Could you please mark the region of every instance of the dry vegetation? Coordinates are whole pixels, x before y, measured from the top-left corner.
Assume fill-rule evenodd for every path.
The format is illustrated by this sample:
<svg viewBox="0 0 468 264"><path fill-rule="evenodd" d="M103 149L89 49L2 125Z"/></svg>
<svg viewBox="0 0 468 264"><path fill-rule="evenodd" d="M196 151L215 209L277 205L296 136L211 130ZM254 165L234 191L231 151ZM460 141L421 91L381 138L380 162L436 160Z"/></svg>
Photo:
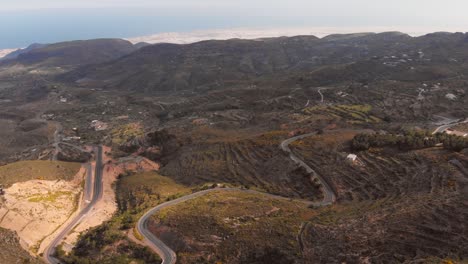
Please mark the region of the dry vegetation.
<svg viewBox="0 0 468 264"><path fill-rule="evenodd" d="M182 263L356 263L456 263L468 258L467 209L468 162L466 149L456 153L443 148L400 149L388 146L372 147L358 153L358 161L353 164L346 161L352 138L364 128L394 132L404 127L433 127L437 115L461 119L468 112L467 79L461 74L467 70L467 34L432 34L415 38L394 32L379 34L334 35L321 39L309 36L249 41L242 40L210 41L183 46L165 44L148 47L111 62L80 68L55 79L49 65L101 62L134 50L127 42L109 40L62 43L31 53L37 57L23 57L19 62L45 66L0 65L0 161L46 158L54 128L37 116L44 114L63 125L65 133L80 137L80 144L107 144L127 146L120 155L141 155L161 163L163 177L156 173L123 174L115 185L119 210L111 220L83 235L71 256L64 258L67 263L157 263L159 257L127 240L126 234L145 210L167 200L183 195L204 184L227 183L261 190L294 198L321 199L320 188L279 149L280 142L293 135L315 131L326 133L291 144L291 149L330 183L339 198L335 206L314 210L298 208L294 202L240 193L214 193L166 210L155 222L154 231L178 251ZM0 184L10 185L16 181L69 179L78 164L33 161L0 166ZM33 202L55 202L66 193L41 193L29 199ZM104 131L90 130L90 122L95 119L108 123L111 129ZM165 133L153 133L154 142L140 142L144 132L156 129ZM320 102L319 87L323 87L324 102ZM61 96L67 97L68 103L58 102ZM310 222L299 232L302 221ZM339 130L330 134L327 129Z"/></svg>
<svg viewBox="0 0 468 264"><path fill-rule="evenodd" d="M142 172L144 173L130 174L121 176L117 184L117 197L120 211L122 212L130 211L133 214L139 214L143 212L147 209L155 206L167 200L190 193L191 193L190 189L182 185L175 183L172 179L162 176L155 172Z"/></svg>
<svg viewBox="0 0 468 264"><path fill-rule="evenodd" d="M28 252L21 248L18 236L14 232L6 230L7 229L0 228L0 245L1 243L0 252L0 263L8 264L11 263L36 264L44 263L38 259L32 257Z"/></svg>
<svg viewBox="0 0 468 264"><path fill-rule="evenodd" d="M122 125L118 127L113 129L111 132L112 144L119 145L130 140L140 137L144 135L144 132L141 124L137 123L127 123L129 124Z"/></svg>
<svg viewBox="0 0 468 264"><path fill-rule="evenodd" d="M22 182L32 180L71 180L79 170L81 166L79 163L64 162L56 161L21 161L1 166L0 167L0 184L7 186L17 182Z"/></svg>
<svg viewBox="0 0 468 264"><path fill-rule="evenodd" d="M4 202L0 202L0 226L12 230L16 231L23 241L23 246L36 254L38 251L42 242L62 225L78 207L79 198L81 190L79 183L82 179L82 173L73 182L63 181L52 181L34 180L16 183L5 190Z"/></svg>
<svg viewBox="0 0 468 264"><path fill-rule="evenodd" d="M452 128L455 130L460 131L467 133L468 133L468 123L464 123L459 125L458 125Z"/></svg>
<svg viewBox="0 0 468 264"><path fill-rule="evenodd" d="M360 200L377 199L389 196L397 196L415 193L427 193L451 190L450 182L454 180L448 163L441 163L434 159L430 159L430 155L441 157L447 154L444 150L433 149L403 152L393 149L373 149L358 153L358 162L354 164L347 161L346 156L350 153L349 142L357 131L353 133L336 132L315 137L310 137L293 144L293 150L303 157L309 165L331 182L338 195L338 200Z"/></svg>
<svg viewBox="0 0 468 264"><path fill-rule="evenodd" d="M75 264L80 263L89 264L98 262L99 263L160 263L159 257L148 248L146 248L133 242L127 237L127 233L132 232L138 218L148 209L161 203L166 201L191 192L189 188L179 185L169 178L161 176L156 172L144 172L136 173L128 172L120 175L116 185L116 192L119 211L113 216L111 220L82 234L79 238L77 244L70 254L66 255L60 250L61 258L65 263Z"/></svg>
<svg viewBox="0 0 468 264"><path fill-rule="evenodd" d="M305 260L314 263L356 263L369 261L371 263L426 263L431 259L460 261L468 257L468 230L463 223L468 215L466 198L468 178L468 159L465 154L453 152L439 148L430 148L413 151L403 151L393 148L372 149L358 153L358 162L352 163L345 160L353 133L348 134L337 132L309 138L293 144L293 149L332 184L341 202L333 207L320 209L307 225L303 234Z"/></svg>
<svg viewBox="0 0 468 264"><path fill-rule="evenodd" d="M167 208L154 216L151 228L158 235L172 248L177 252L180 263L297 263L301 256L301 249L297 237L300 230L302 221L308 218L311 210L306 208L304 204L292 201L275 199L264 195L232 191L227 192L217 191L173 207Z"/></svg>
<svg viewBox="0 0 468 264"><path fill-rule="evenodd" d="M283 131L274 131L246 137L239 133L234 137L227 133L215 133L216 130L204 134L202 140L194 140L189 144L183 145L161 170L165 174L186 185L195 185L209 182L228 183L264 190L268 192L291 197L297 197L315 199L320 193L317 186L311 182L309 176L295 165L279 148L280 142L288 135ZM202 136L194 133L193 139L198 139ZM207 128L201 131L209 130Z"/></svg>
<svg viewBox="0 0 468 264"><path fill-rule="evenodd" d="M313 217L303 233L305 259L313 263L360 263L368 261L372 263L428 263L427 259L440 258L438 263L443 263L441 259L452 260L455 264L468 257L467 246L468 231L464 223L468 214L466 203L461 196L417 195L411 195L404 198L386 198L372 202L370 201L345 204L326 209L320 210L317 216Z"/></svg>
<svg viewBox="0 0 468 264"><path fill-rule="evenodd" d="M337 119L345 119L348 123L353 124L376 123L381 122L381 119L371 114L372 106L368 105L334 105L332 106L320 105L309 107L304 109L304 113L308 115L314 115L318 114L323 115L330 116Z"/></svg>

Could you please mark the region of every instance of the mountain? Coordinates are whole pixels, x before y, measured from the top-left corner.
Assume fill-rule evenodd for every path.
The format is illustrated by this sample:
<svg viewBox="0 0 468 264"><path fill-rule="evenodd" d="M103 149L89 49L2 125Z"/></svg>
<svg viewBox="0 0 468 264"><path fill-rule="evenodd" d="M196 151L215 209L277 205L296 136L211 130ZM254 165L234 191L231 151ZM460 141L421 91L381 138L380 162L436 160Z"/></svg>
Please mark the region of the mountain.
<svg viewBox="0 0 468 264"><path fill-rule="evenodd" d="M27 52L0 66L0 163L40 159L59 170L49 159L99 163L97 146L103 146L103 192L85 180L93 193L101 193L105 214L90 214L67 238L79 238L75 244L68 239L56 251L61 263L162 263L156 253L174 251L178 263L461 263L468 261L468 136L468 34L439 32L414 38L399 32L336 34L322 38L303 36L277 38L214 40L188 44L129 45L115 40L58 43ZM14 194L30 189L13 183L22 179L4 177L9 185L0 201L0 212L4 212L2 226L10 228L18 212L9 205L18 205L24 208L59 208L69 189L54 181L47 184L34 174L27 173L29 183L58 188L32 196ZM13 236L0 230L0 240L7 236L13 256L3 262L10 263L22 254ZM25 210L25 219L49 220L45 210ZM39 229L35 232L17 232L23 242L30 236L50 236L49 230ZM26 248L38 254L37 248L47 248L48 240L44 238L42 246L31 242ZM151 247L151 234L165 243ZM175 260L171 254L160 254L164 263ZM89 221L96 226L78 234ZM112 50L116 42L127 49ZM19 221L31 229L34 222ZM17 170L9 170L11 175L18 175Z"/></svg>
<svg viewBox="0 0 468 264"><path fill-rule="evenodd" d="M34 43L23 49L19 49L8 54L2 58L0 60L7 60L16 59L19 55L30 52L31 51L35 49L41 48L46 46L48 44L44 44Z"/></svg>
<svg viewBox="0 0 468 264"><path fill-rule="evenodd" d="M151 45L151 44L144 42L139 42L135 44L134 43L135 48L139 49L147 46Z"/></svg>
<svg viewBox="0 0 468 264"><path fill-rule="evenodd" d="M349 80L351 75L354 79L359 75L364 75L363 79L368 79L365 71L372 71L371 76L395 76L399 79L415 79L404 74L407 68L421 66L423 72L439 71L432 69L424 69L429 60L435 60L439 63L449 63L449 57L468 58L468 48L464 34L448 34L441 41L437 34L414 38L399 32L387 32L378 34L368 33L333 35L320 39L313 36L303 36L245 40L235 39L220 41L205 41L186 45L170 44L157 44L144 47L137 51L113 61L109 61L102 64L85 66L64 75L63 79L85 85L95 85L108 88L140 92L161 92L187 90L201 91L219 88L241 83L249 83L262 78L272 79L283 78L290 75L307 74L320 70L320 77L334 75L335 67L340 67L353 74L343 77L340 69L336 78L329 79L326 83L335 82L339 80ZM418 80L425 79L427 75L423 74ZM354 63L361 66L354 70ZM392 67L394 64L406 67ZM448 75L450 76L454 70L450 69ZM359 70L358 75L353 73Z"/></svg>
<svg viewBox="0 0 468 264"><path fill-rule="evenodd" d="M277 72L292 65L296 65L305 54L316 53L310 50L319 39L313 36L303 37L270 39L260 40L242 40L236 39L225 41L206 41L187 45L167 44L157 44L144 47L137 51L114 61L98 65L82 68L67 75L66 79L74 81L81 80L105 81L107 85L129 90L142 91L159 91L182 90L191 88L202 89L213 86L219 86L232 81L243 80Z"/></svg>
<svg viewBox="0 0 468 264"><path fill-rule="evenodd" d="M138 49L133 44L125 40L119 39L95 39L93 40L83 40L64 42L41 46L33 45L15 55L17 57L11 62L27 65L54 66L69 66L91 64L99 63L118 58Z"/></svg>

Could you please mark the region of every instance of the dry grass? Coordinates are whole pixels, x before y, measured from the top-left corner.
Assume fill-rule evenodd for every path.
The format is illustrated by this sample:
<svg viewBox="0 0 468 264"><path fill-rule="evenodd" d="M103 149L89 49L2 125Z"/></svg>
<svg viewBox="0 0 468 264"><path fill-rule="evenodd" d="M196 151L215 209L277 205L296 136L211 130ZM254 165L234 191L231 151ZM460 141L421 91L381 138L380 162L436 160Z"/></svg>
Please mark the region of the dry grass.
<svg viewBox="0 0 468 264"><path fill-rule="evenodd" d="M130 139L139 137L144 135L143 126L139 123L130 123L118 127L114 129L111 131L112 143L118 145L119 145L126 142Z"/></svg>
<svg viewBox="0 0 468 264"><path fill-rule="evenodd" d="M284 261L288 263L300 255L299 244L296 239L303 221L307 220L312 210L299 202L276 199L265 195L248 193L237 191L217 191L172 207L164 209L158 214L154 216L154 220L164 226L164 230L170 229L169 233L177 233L181 242L173 242L179 245L186 243L186 247L175 247L182 263L206 263L202 261L213 263L219 262L224 263L261 263L256 261L265 260L273 256L277 256L277 261ZM278 262L261 262L265 263L280 263Z"/></svg>
<svg viewBox="0 0 468 264"><path fill-rule="evenodd" d="M468 134L468 123L462 123L464 124L460 124L454 127L453 129L458 131L467 132Z"/></svg>
<svg viewBox="0 0 468 264"><path fill-rule="evenodd" d="M289 197L314 198L320 193L305 174L297 168L287 155L283 153L279 147L281 141L288 137L287 131L272 131L258 135L251 135L250 138L234 141L230 139L216 143L207 142L185 145L178 151L178 155L168 161L166 165L162 167L161 173L169 176L186 185L192 186L207 183L227 183L236 185L246 186Z"/></svg>
<svg viewBox="0 0 468 264"><path fill-rule="evenodd" d="M6 230L7 229L0 228L0 263L21 263L38 264L43 262L30 256L28 252L21 248L19 241L19 239L14 232Z"/></svg>
<svg viewBox="0 0 468 264"><path fill-rule="evenodd" d="M304 113L311 115L321 114L326 115L339 119L343 119L352 124L375 123L382 122L379 118L374 116L370 114L372 107L369 105L338 105L330 106L324 105L315 106L309 107L304 110Z"/></svg>
<svg viewBox="0 0 468 264"><path fill-rule="evenodd" d="M73 200L73 193L68 191L60 191L56 192L52 192L54 193L49 192L48 194L44 195L39 195L31 197L27 200L30 202L42 203L43 202L52 203L56 202L58 198L63 197L68 197L72 198L69 200Z"/></svg>
<svg viewBox="0 0 468 264"><path fill-rule="evenodd" d="M43 180L71 180L78 172L81 166L79 163L64 162L58 161L38 161L22 161L9 164L0 167L0 184L7 186L17 182L21 182L38 179Z"/></svg>
<svg viewBox="0 0 468 264"><path fill-rule="evenodd" d="M131 174L126 176L122 176L117 184L117 196L119 207L122 211L133 209L139 212L141 212L148 208L155 206L160 203L165 201L191 192L189 188L182 185L178 184L171 179L167 177L162 176L155 172L142 172L144 173Z"/></svg>

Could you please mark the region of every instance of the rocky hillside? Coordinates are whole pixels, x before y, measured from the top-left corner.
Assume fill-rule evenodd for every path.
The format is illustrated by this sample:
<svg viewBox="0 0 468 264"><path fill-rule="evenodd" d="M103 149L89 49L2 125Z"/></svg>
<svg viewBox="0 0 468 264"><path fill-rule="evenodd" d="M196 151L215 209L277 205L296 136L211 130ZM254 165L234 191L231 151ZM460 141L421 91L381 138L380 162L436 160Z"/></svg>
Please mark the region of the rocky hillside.
<svg viewBox="0 0 468 264"><path fill-rule="evenodd" d="M396 32L377 34L363 34L333 35L320 39L313 36L305 36L250 40L205 41L187 45L165 44L150 45L115 61L93 66L85 67L64 76L67 81L76 81L83 85L95 85L141 92L149 92L216 89L241 83L247 83L261 79L283 79L291 75L302 75L301 79L309 80L310 85L321 85L352 80L369 80L387 78L402 80L429 80L437 78L455 76L465 69L464 61L468 58L468 37L464 34L432 34L416 38Z"/></svg>
<svg viewBox="0 0 468 264"><path fill-rule="evenodd" d="M68 66L101 63L110 60L115 59L132 52L136 50L136 47L130 42L120 39L95 39L93 40L83 40L57 43L38 47L36 46L18 54L14 60L5 60L9 63L18 63L26 65L57 66Z"/></svg>
<svg viewBox="0 0 468 264"><path fill-rule="evenodd" d="M0 244L2 245L0 248L0 263L18 263L39 264L44 262L32 257L28 252L21 248L18 236L14 232L6 230L7 229L0 228Z"/></svg>

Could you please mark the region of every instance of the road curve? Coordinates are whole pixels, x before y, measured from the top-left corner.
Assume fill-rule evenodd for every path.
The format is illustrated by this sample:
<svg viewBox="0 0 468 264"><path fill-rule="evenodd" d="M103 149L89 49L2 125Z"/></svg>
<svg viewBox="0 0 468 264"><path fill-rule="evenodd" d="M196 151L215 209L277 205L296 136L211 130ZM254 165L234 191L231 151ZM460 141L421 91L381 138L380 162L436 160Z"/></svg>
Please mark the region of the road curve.
<svg viewBox="0 0 468 264"><path fill-rule="evenodd" d="M444 124L436 128L433 132L433 134L440 133L442 133L451 127L455 126L459 124L466 123L468 123L468 118L462 121L454 122L449 122L451 123Z"/></svg>
<svg viewBox="0 0 468 264"><path fill-rule="evenodd" d="M171 206L190 200L208 193L215 189L209 189L184 196L180 198L163 203L151 209L142 216L137 223L136 227L138 232L144 237L143 242L160 256L162 260L162 264L175 264L177 259L175 252L148 230L148 221L151 216L163 209L167 207Z"/></svg>
<svg viewBox="0 0 468 264"><path fill-rule="evenodd" d="M102 175L103 171L102 154L102 146L98 146L98 150L96 156L95 176L94 178L93 193L92 197L88 205L67 225L54 239L45 249L43 255L45 261L50 264L60 264L60 261L54 257L55 250L58 245L69 232L78 224L79 224L89 211L93 208L97 201L101 198L102 194ZM88 179L91 177L87 177Z"/></svg>
<svg viewBox="0 0 468 264"><path fill-rule="evenodd" d="M136 226L139 233L144 237L143 242L160 256L162 260L162 264L175 264L177 259L175 252L148 230L148 221L151 216L163 209L201 196L217 190L230 191L234 190L255 193L259 193L276 198L285 199L290 199L288 198L259 192L251 190L247 190L234 188L216 188L190 194L174 200L163 203L151 209L140 218ZM318 179L323 187L323 192L324 196L322 201L318 202L302 201L307 204L317 206L325 206L333 204L336 200L336 195L330 185L314 170L290 150L289 145L295 141L303 139L317 134L315 132L293 137L283 141L280 145L281 149L289 155L290 159L302 167L305 168L308 173L312 174L312 177ZM444 132L447 129L458 124L464 123L468 123L468 119L465 120L442 125L436 128L433 134L440 132ZM321 92L322 88L317 91L321 96L321 102L323 102L323 95Z"/></svg>
<svg viewBox="0 0 468 264"><path fill-rule="evenodd" d="M316 91L320 94L321 98L320 102L323 103L324 101L324 96L322 92L320 91L325 89L327 88L320 88Z"/></svg>
<svg viewBox="0 0 468 264"><path fill-rule="evenodd" d="M312 177L318 179L323 187L323 193L324 197L322 201L314 204L317 206L324 206L332 204L336 201L336 196L333 190L329 184L317 173L308 165L294 154L288 146L293 142L311 136L316 135L316 133L314 132L293 137L286 140L281 143L280 146L282 150L289 154L290 159L302 167L306 169L307 173L312 174Z"/></svg>
<svg viewBox="0 0 468 264"><path fill-rule="evenodd" d="M148 221L152 215L157 213L164 208L188 201L214 191L241 191L251 193L266 195L273 198L290 200L290 198L275 195L256 191L234 188L215 188L213 189L205 190L187 195L177 199L166 202L155 207L146 212L138 221L136 227L137 231L143 236L143 243L149 247L160 256L162 260L162 264L175 264L177 260L175 252L168 246L148 230ZM282 150L288 153L290 158L295 162L306 169L306 171L319 180L323 186L324 197L322 201L318 202L314 202L302 200L295 200L302 202L307 205L322 206L329 205L336 201L336 196L329 184L309 166L304 162L292 153L289 147L289 144L297 140L299 140L309 136L315 135L317 133L309 133L288 139L282 142L280 146Z"/></svg>
<svg viewBox="0 0 468 264"><path fill-rule="evenodd" d="M148 221L152 215L156 214L162 209L182 203L196 198L215 191L239 191L248 193L265 195L265 196L276 199L291 200L291 198L279 196L267 193L252 190L236 188L215 188L197 192L163 203L151 209L142 216L137 223L136 227L138 232L144 237L142 242L148 246L160 256L162 260L162 264L175 264L177 259L175 252L163 242L159 239L152 233L148 229ZM307 206L317 204L310 201L295 199L295 201L302 202Z"/></svg>
<svg viewBox="0 0 468 264"><path fill-rule="evenodd" d="M62 133L63 129L62 125L59 123L56 124L56 129L53 136L54 138L54 143L52 144L54 148L54 151L52 156L52 160L56 161L59 153L61 149L59 145L60 141L61 143L61 138L60 134Z"/></svg>

